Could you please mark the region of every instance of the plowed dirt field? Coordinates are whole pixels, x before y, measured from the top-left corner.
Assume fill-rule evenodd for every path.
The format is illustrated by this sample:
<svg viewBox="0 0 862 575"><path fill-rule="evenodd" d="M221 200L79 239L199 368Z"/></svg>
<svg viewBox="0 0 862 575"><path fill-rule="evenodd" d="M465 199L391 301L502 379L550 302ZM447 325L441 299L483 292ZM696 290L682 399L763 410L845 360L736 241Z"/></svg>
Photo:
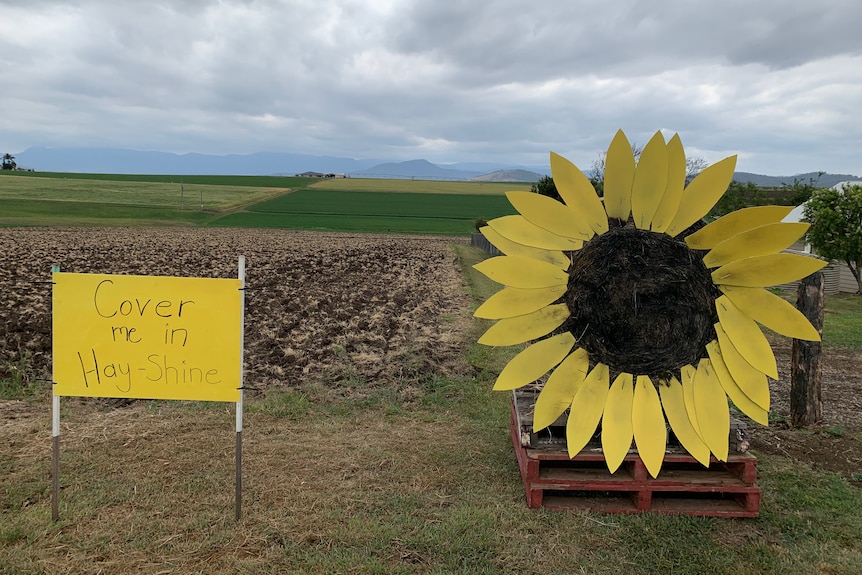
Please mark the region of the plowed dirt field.
<svg viewBox="0 0 862 575"><path fill-rule="evenodd" d="M11 366L24 366L28 377L44 380L47 391L51 370L51 265L59 265L63 272L237 278L239 255L246 257L246 301L245 330L246 386L257 389L313 382L337 383L344 380L369 386L402 382L453 372L463 363L462 322L470 315L458 261L449 243L465 240L437 237L353 235L275 230L122 228L84 228L66 229L0 228L0 333L0 377L6 377Z"/></svg>

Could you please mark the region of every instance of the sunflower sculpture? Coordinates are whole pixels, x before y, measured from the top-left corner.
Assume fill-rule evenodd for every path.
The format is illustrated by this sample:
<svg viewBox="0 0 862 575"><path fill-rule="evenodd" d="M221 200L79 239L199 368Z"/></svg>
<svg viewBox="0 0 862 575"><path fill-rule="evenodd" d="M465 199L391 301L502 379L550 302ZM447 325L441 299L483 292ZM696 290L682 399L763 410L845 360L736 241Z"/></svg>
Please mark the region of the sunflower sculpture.
<svg viewBox="0 0 862 575"><path fill-rule="evenodd" d="M532 192L508 192L507 198L520 214L493 219L479 231L505 255L486 259L474 268L505 287L477 308L474 316L497 321L478 339L480 344L503 347L531 342L499 374L494 390L513 390L547 377L534 406L534 431L548 427L568 409L566 434L569 457L581 452L601 424L601 443L609 471L616 472L634 442L649 473L655 478L661 469L667 442L666 420L681 445L702 464L708 467L711 454L723 462L728 458L730 421L728 399L753 420L767 426L770 403L768 377L778 379L776 360L758 324L790 337L818 341L820 336L799 310L763 288L796 280L823 268L826 262L806 256L780 253L805 233L808 223L781 223L792 207L770 206L744 208L704 225L702 219L725 192L734 174L735 155L706 168L686 187L686 158L678 134L666 142L660 131L645 146L637 163L627 137L619 130L607 150L603 202L586 176L564 157L551 153L552 178L564 203Z"/></svg>

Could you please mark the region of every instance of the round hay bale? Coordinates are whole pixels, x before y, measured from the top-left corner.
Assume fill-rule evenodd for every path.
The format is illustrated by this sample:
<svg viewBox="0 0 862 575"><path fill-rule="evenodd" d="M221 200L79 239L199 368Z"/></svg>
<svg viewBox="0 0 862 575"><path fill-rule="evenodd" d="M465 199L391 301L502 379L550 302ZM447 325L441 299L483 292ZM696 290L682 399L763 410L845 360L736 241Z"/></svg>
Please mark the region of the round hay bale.
<svg viewBox="0 0 862 575"><path fill-rule="evenodd" d="M671 374L678 377L681 366L695 364L706 355L705 346L716 337L714 325L718 320L714 302L720 294L702 260L703 253L689 249L681 237L673 238L665 234L637 229L630 222L588 241L582 249L571 253L572 262L565 301L572 315L563 328L572 333L589 353L592 363L605 363L615 373L623 372L648 375L656 379L667 379Z"/></svg>

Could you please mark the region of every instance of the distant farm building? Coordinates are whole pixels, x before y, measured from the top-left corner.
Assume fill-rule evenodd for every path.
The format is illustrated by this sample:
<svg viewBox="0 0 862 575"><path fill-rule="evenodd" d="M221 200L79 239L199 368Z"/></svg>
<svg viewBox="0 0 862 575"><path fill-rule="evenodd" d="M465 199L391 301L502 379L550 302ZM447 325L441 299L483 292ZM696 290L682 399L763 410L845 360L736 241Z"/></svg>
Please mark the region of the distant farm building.
<svg viewBox="0 0 862 575"><path fill-rule="evenodd" d="M350 177L346 174L340 173L339 174L333 173L324 173L311 171L307 171L294 175L297 177L323 178L346 178Z"/></svg>

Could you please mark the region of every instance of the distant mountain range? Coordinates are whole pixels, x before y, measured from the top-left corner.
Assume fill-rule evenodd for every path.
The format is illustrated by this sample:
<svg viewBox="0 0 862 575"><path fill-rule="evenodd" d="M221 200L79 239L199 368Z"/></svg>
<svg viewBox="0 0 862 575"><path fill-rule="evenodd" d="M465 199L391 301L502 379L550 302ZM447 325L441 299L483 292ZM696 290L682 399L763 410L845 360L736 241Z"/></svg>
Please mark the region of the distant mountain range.
<svg viewBox="0 0 862 575"><path fill-rule="evenodd" d="M481 174L480 172L455 168L444 168L424 160L412 160L395 163L389 162L375 165L367 169L351 173L351 177L383 178L430 179L439 180L443 179L450 180L465 180Z"/></svg>
<svg viewBox="0 0 862 575"><path fill-rule="evenodd" d="M292 175L307 172L346 174L352 177L457 180L463 180L514 167L491 163L459 163L442 166L419 160L393 163L378 159L364 159L285 153L256 153L244 155L212 155L192 153L185 154L106 148L56 148L33 147L14 155L19 168L55 172L137 174L210 175ZM536 181L544 174L534 173L525 181Z"/></svg>
<svg viewBox="0 0 862 575"><path fill-rule="evenodd" d="M812 183L816 188L826 188L831 187L840 182L858 180L862 179L858 176L846 174L830 174L815 172L804 173L792 176L768 176L744 172L734 172L734 179L741 183L745 183L750 182L759 187L780 187L784 185L790 186L797 182L804 184Z"/></svg>
<svg viewBox="0 0 862 575"><path fill-rule="evenodd" d="M389 162L379 159L359 159L286 153L257 153L242 155L175 154L171 153L108 148L56 148L33 147L14 155L19 168L55 172L137 174L214 175L291 175L307 172L346 174L352 177L448 180L470 180L494 182L533 182L550 173L549 166L516 166L485 162L461 163L439 165L423 160ZM844 174L819 174L814 172L792 176L768 176L736 171L734 179L742 183L751 182L758 186L775 187L813 180L817 187L829 187L841 181L860 180L859 176Z"/></svg>

